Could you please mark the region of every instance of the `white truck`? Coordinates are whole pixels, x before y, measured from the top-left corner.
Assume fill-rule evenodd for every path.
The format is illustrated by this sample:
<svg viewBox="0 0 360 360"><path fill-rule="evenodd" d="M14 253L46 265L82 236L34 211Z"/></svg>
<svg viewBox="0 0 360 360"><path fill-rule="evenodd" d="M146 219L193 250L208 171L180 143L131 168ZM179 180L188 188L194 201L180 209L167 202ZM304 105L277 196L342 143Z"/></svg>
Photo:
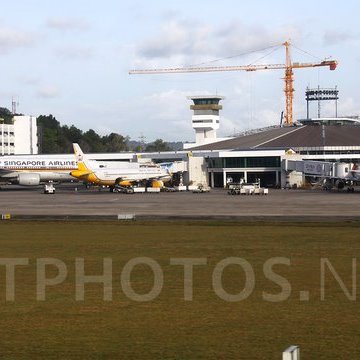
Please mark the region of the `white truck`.
<svg viewBox="0 0 360 360"><path fill-rule="evenodd" d="M52 181L49 182L44 185L44 194L55 194L55 188Z"/></svg>

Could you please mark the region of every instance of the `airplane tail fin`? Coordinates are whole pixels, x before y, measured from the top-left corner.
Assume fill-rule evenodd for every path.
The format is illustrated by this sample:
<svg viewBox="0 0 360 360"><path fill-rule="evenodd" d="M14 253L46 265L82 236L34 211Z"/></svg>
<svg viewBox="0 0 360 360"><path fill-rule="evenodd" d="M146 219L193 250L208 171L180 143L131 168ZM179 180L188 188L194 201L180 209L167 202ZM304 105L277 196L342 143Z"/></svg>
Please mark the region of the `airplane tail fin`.
<svg viewBox="0 0 360 360"><path fill-rule="evenodd" d="M79 145L80 144L74 143L73 142L73 147L75 156L79 171L91 172L92 171L88 164L85 160L83 151L82 150Z"/></svg>
<svg viewBox="0 0 360 360"><path fill-rule="evenodd" d="M84 154L82 150L79 145L80 144L74 143L73 142L73 146L75 157L76 157L76 161L79 162L83 161L84 157Z"/></svg>
<svg viewBox="0 0 360 360"><path fill-rule="evenodd" d="M157 164L161 167L159 168L161 168L170 176L174 175L173 174L173 169L174 165L173 162L166 162L164 163Z"/></svg>

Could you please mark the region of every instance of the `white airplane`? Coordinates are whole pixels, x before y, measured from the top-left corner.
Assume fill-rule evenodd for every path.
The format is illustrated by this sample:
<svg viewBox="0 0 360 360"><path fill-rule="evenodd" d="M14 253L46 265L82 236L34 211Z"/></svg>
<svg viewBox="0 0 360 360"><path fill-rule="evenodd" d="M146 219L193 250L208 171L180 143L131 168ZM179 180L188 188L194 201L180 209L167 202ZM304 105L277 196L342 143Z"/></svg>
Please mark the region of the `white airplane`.
<svg viewBox="0 0 360 360"><path fill-rule="evenodd" d="M347 187L348 191L354 191L354 186L360 183L360 174L359 165L356 163L334 163L332 169L332 173L330 177L329 177L330 185L334 186L341 190ZM328 185L329 181L326 181Z"/></svg>
<svg viewBox="0 0 360 360"><path fill-rule="evenodd" d="M69 157L69 155L12 155L8 156L0 156L0 181L8 183L11 183L28 186L32 186L39 185L40 183L52 181L55 182L66 182L74 180L69 173L69 172L78 168L74 157Z"/></svg>
<svg viewBox="0 0 360 360"><path fill-rule="evenodd" d="M105 163L96 166L95 164L90 162L85 159L84 154L78 144L74 143L73 145L75 156L77 163L77 169L70 172L70 175L84 182L91 184L103 186L108 186L112 192L116 186L130 186L137 182L147 180L151 180L154 182L165 182L170 180L171 176L169 171L155 164L143 164L136 162L120 162L114 166L110 166Z"/></svg>
<svg viewBox="0 0 360 360"><path fill-rule="evenodd" d="M358 163L344 163L338 162L334 163L330 162L312 161L306 161L299 161L303 167L303 172L308 175L311 175L315 180L314 184L318 185L322 183L324 188L329 190L334 187L341 190L347 187L348 191L354 191L354 186L360 184L360 172Z"/></svg>

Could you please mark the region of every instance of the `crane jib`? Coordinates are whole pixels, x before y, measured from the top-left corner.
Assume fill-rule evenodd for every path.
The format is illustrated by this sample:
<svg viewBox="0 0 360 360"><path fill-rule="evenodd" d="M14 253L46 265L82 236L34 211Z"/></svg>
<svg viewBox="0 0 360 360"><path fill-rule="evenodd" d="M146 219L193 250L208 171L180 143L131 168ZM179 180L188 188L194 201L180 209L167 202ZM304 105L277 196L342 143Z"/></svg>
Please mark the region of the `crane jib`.
<svg viewBox="0 0 360 360"><path fill-rule="evenodd" d="M285 45L286 53L286 64L273 64L255 65L233 66L211 67L192 67L170 68L142 70L133 70L129 71L129 74L153 74L176 73L214 72L227 71L247 71L268 70L285 69L285 90L284 88L285 96L285 113L284 117L286 125L293 125L293 94L294 90L293 85L293 69L302 68L308 68L328 66L330 70L335 70L337 66L337 60L326 60L316 63L306 63L292 62L290 52L291 42L287 41L281 45Z"/></svg>

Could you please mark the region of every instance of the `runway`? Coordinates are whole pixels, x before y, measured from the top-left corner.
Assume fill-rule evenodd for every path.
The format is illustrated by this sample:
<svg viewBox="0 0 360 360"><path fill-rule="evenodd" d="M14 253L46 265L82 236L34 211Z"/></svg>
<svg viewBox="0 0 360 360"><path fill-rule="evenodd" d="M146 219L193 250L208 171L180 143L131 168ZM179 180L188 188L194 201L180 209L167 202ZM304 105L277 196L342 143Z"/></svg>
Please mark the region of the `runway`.
<svg viewBox="0 0 360 360"><path fill-rule="evenodd" d="M270 190L269 195L234 196L228 195L226 190L220 189L214 189L210 193L196 194L189 192L150 194L129 194L111 193L106 191L88 190L81 186L70 185L57 186L57 193L53 195L44 195L40 187L35 189L7 186L0 191L0 214L10 214L13 218L30 217L37 218L58 217L100 217L112 219L124 215L134 215L137 219L165 218L206 219L259 219L292 221L297 220L360 220L360 193L330 192L317 190Z"/></svg>

